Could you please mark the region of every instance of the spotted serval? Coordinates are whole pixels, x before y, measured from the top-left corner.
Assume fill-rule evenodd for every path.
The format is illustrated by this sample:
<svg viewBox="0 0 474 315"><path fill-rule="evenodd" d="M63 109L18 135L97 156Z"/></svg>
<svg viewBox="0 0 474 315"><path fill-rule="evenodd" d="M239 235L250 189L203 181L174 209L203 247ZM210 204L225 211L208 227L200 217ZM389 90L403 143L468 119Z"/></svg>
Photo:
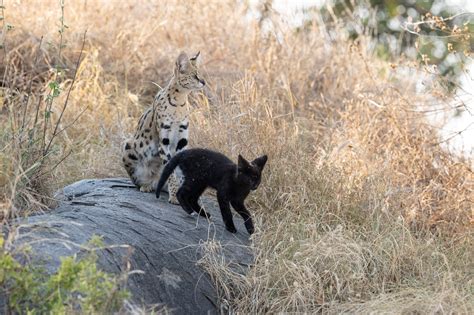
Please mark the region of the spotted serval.
<svg viewBox="0 0 474 315"><path fill-rule="evenodd" d="M167 86L156 94L152 106L145 111L140 118L134 137L124 142L122 149L122 162L133 183L143 192L150 192L155 190L160 177L162 166L168 162L177 152L186 149L188 142L189 113L187 103L188 96L191 91L202 89L206 84L198 72L198 65L199 51L194 57L190 58L183 51L177 59L173 75ZM175 171L168 183L169 199L170 203L178 204L176 193L181 182L181 175Z"/></svg>

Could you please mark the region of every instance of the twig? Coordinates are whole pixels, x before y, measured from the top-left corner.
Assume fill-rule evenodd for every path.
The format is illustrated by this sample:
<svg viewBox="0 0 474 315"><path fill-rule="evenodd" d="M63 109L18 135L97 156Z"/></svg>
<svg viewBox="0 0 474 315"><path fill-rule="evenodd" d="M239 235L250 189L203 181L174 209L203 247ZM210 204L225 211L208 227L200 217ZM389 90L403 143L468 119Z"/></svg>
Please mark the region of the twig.
<svg viewBox="0 0 474 315"><path fill-rule="evenodd" d="M463 13L459 13L446 18L441 18L441 21L446 22L444 21L449 21L461 16L467 15L470 16L474 15L474 13L470 12L461 12ZM419 25L428 23L429 22L425 20L425 21L414 22L408 23L406 24L415 25Z"/></svg>
<svg viewBox="0 0 474 315"><path fill-rule="evenodd" d="M25 126L27 109L32 88L33 76L30 80L26 97L25 102L23 114L23 118L22 125L20 130L23 131ZM38 51L36 54L33 66L36 67L38 60L39 55L41 50L42 40L43 42L43 36L41 36L40 42L38 47Z"/></svg>
<svg viewBox="0 0 474 315"><path fill-rule="evenodd" d="M6 80L7 80L8 74L9 64L7 61L7 47L5 42L6 36L6 32L7 32L5 23L4 2L3 0L0 0L0 10L1 14L0 17L2 17L2 33L3 41L1 42L4 55L5 72L4 73L2 82L5 82L6 86L9 87L9 85Z"/></svg>
<svg viewBox="0 0 474 315"><path fill-rule="evenodd" d="M439 38L446 38L459 37L464 36L464 34L446 35L438 35L422 34L413 30L411 30L408 28L404 26L403 25L402 29L408 32L408 33L422 37Z"/></svg>
<svg viewBox="0 0 474 315"><path fill-rule="evenodd" d="M424 20L425 21L413 22L406 22L401 28L411 34L416 35L423 37L443 38L447 38L464 36L464 34L439 35L421 34L422 33L415 31L417 30L412 30L407 26L411 26L413 27L421 25L429 24L430 23L434 23L434 21ZM469 16L473 16L474 14L474 13L470 12L464 12L445 18L440 18L439 22L444 22L452 20L458 17L466 15Z"/></svg>
<svg viewBox="0 0 474 315"><path fill-rule="evenodd" d="M59 30L60 36L58 54L58 59L57 63L55 67L55 72L54 81L55 85L52 90L52 94L47 99L45 110L45 118L43 134L43 140L42 144L43 152L43 156L47 155L47 150L44 150L46 143L46 134L48 123L50 123L51 111L54 101L57 96L58 88L57 86L58 82L58 78L61 73L59 69L62 68L60 64L61 60L61 56L63 43L63 35L65 27L64 26L64 0L60 0L61 11L61 15L60 19L61 23L61 26ZM52 141L49 141L48 147L51 145ZM55 137L53 136L51 140Z"/></svg>
<svg viewBox="0 0 474 315"><path fill-rule="evenodd" d="M16 251L21 252L25 248L38 243L55 243L60 244L64 246L69 250L70 250L74 247L78 248L85 251L90 252L100 251L105 249L124 248L129 248L131 245L124 244L114 245L95 247L88 247L68 240L57 238L43 238L41 239L35 239L31 241L26 242L15 248Z"/></svg>
<svg viewBox="0 0 474 315"><path fill-rule="evenodd" d="M467 127L462 130L455 132L449 137L443 140L436 143L433 143L432 146L440 145L441 144L449 141L455 137L462 134L462 133L466 131L473 125L474 125L474 122L471 122Z"/></svg>
<svg viewBox="0 0 474 315"><path fill-rule="evenodd" d="M64 0L60 0L61 16L60 20L61 24L61 27L59 32L60 34L60 41L58 55L58 63L61 62L61 55L63 43L63 35L65 27L64 26Z"/></svg>
<svg viewBox="0 0 474 315"><path fill-rule="evenodd" d="M83 115L85 111L89 109L89 106L87 106L76 116L72 122L63 128L58 131L56 135L56 136L70 127L75 124L76 121Z"/></svg>
<svg viewBox="0 0 474 315"><path fill-rule="evenodd" d="M36 179L40 178L45 175L52 172L58 166L67 158L69 157L72 152L72 148L68 153L61 158L52 168L38 175L37 175Z"/></svg>
<svg viewBox="0 0 474 315"><path fill-rule="evenodd" d="M36 126L38 119L39 112L41 105L42 97L41 93L39 96L37 105L36 110L35 118L33 126ZM37 128L33 128L33 131L37 130L35 129Z"/></svg>
<svg viewBox="0 0 474 315"><path fill-rule="evenodd" d="M58 128L62 119L64 113L67 107L70 95L71 92L77 77L77 73L84 49L87 31L85 31L83 37L82 45L79 56L76 63L76 66L73 78L70 86L62 109L54 130L50 140L43 152L43 155L46 155L54 139L57 135Z"/></svg>

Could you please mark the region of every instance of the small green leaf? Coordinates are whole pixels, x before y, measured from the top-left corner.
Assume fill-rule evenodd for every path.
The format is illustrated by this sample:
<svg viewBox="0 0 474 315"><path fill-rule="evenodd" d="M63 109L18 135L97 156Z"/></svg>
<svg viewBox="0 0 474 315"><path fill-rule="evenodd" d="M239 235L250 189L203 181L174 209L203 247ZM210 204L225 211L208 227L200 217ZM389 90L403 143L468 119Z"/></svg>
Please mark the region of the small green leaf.
<svg viewBox="0 0 474 315"><path fill-rule="evenodd" d="M53 90L57 88L57 82L55 81L53 81L49 83L48 86L51 90Z"/></svg>

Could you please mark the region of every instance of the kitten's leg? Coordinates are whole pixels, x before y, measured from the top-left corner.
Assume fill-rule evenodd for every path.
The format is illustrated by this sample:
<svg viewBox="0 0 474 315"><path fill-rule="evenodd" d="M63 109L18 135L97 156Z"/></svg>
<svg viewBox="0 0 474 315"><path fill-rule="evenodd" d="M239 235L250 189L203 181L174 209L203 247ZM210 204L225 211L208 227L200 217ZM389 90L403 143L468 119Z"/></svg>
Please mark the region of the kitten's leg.
<svg viewBox="0 0 474 315"><path fill-rule="evenodd" d="M188 197L190 193L190 190L183 184L179 189L176 194L177 199L182 208L189 214L191 214L194 212L189 202Z"/></svg>
<svg viewBox="0 0 474 315"><path fill-rule="evenodd" d="M237 231L233 222L232 215L229 203L229 201L225 196L225 194L219 191L217 193L217 197L219 205L223 220L227 230L232 233L236 233Z"/></svg>
<svg viewBox="0 0 474 315"><path fill-rule="evenodd" d="M254 232L254 227L253 222L251 216L249 212L246 208L243 202L244 201L232 201L231 203L233 208L240 214L244 221L245 226L249 234L253 234Z"/></svg>
<svg viewBox="0 0 474 315"><path fill-rule="evenodd" d="M200 215L209 219L211 218L211 215L207 212L199 205L198 200L193 198L194 199L190 200L190 203L193 208L193 210L197 212Z"/></svg>
<svg viewBox="0 0 474 315"><path fill-rule="evenodd" d="M209 219L211 218L211 215L204 210L200 205L198 201L200 196L201 196L205 189L205 187L201 188L200 187L199 191L196 191L189 199L190 204L194 211L196 211L200 215Z"/></svg>

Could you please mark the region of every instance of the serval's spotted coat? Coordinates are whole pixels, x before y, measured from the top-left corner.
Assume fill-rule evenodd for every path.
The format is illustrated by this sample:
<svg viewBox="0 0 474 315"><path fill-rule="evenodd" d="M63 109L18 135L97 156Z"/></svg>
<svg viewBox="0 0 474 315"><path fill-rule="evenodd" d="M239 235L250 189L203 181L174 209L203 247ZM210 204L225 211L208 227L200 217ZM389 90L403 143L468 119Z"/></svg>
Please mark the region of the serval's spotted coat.
<svg viewBox="0 0 474 315"><path fill-rule="evenodd" d="M199 53L190 59L185 53L181 53L176 62L173 76L165 88L158 92L151 107L146 110L140 118L134 137L126 141L123 145L122 158L123 164L132 181L141 191L148 192L155 190L159 179L162 167L179 151L186 149L188 142L189 125L187 99L190 92L204 88L205 82L199 75L197 66ZM181 182L179 171L178 169L168 181L169 202L177 204L176 193Z"/></svg>

